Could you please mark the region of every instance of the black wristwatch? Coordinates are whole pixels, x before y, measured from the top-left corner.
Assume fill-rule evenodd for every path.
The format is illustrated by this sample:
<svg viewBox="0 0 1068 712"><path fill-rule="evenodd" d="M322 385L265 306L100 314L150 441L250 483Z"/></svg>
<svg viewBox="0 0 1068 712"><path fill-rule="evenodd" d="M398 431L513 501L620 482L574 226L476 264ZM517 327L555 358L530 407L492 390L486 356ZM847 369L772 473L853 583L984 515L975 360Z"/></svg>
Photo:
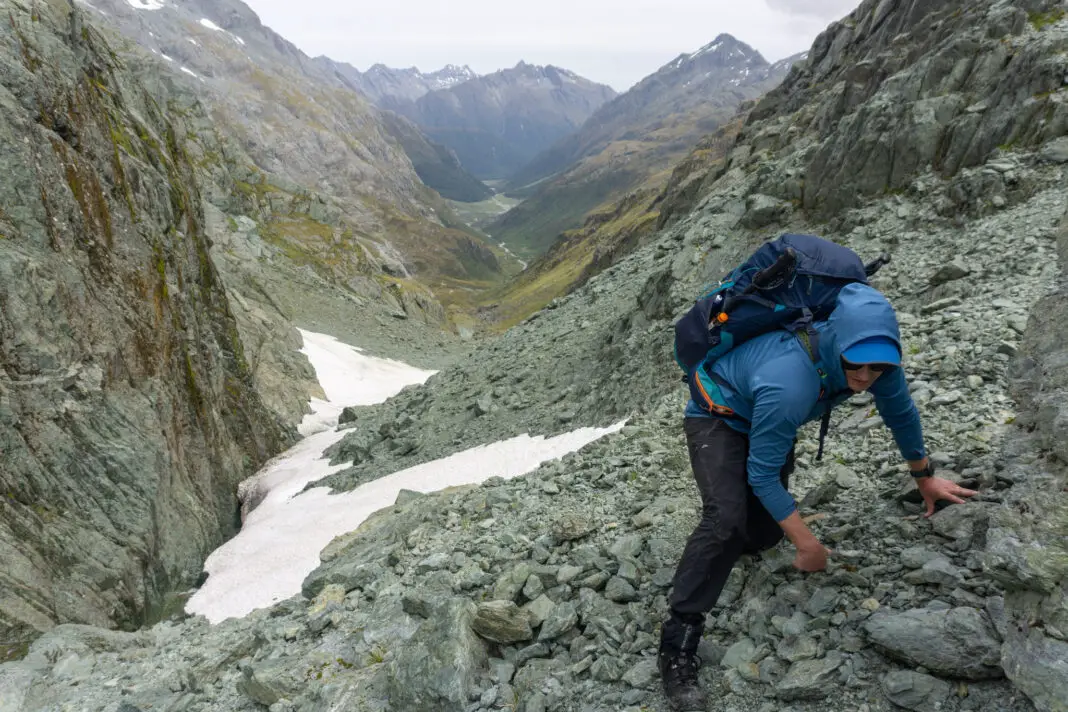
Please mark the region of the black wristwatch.
<svg viewBox="0 0 1068 712"><path fill-rule="evenodd" d="M929 459L928 462L924 469L916 471L917 470L909 470L915 480L926 479L935 475L935 467Z"/></svg>

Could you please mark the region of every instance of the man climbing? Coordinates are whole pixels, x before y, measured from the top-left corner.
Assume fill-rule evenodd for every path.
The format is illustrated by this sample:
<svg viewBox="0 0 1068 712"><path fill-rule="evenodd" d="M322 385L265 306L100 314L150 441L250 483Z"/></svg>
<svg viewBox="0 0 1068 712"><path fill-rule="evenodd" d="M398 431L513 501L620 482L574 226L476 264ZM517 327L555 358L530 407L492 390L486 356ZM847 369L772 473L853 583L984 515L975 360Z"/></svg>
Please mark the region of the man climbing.
<svg viewBox="0 0 1068 712"><path fill-rule="evenodd" d="M769 549L786 535L796 548L795 568L808 573L825 569L829 553L802 520L787 487L793 467L797 429L804 423L815 420L853 394L868 390L911 470L930 516L939 500L959 503L975 493L934 474L925 452L920 418L910 395L901 363L901 345L896 314L884 295L864 283L853 283L841 288L829 319L813 323L817 355L808 353L809 335L778 330L750 339L726 353L710 367L718 391L713 413L690 400L685 413L685 429L692 469L703 502L701 520L689 538L676 571L669 601L670 613L662 628L658 662L666 695L675 710L704 709L704 696L698 684L696 650L702 635L705 615L716 603L732 568L742 555ZM813 364L815 360L822 364L823 378Z"/></svg>

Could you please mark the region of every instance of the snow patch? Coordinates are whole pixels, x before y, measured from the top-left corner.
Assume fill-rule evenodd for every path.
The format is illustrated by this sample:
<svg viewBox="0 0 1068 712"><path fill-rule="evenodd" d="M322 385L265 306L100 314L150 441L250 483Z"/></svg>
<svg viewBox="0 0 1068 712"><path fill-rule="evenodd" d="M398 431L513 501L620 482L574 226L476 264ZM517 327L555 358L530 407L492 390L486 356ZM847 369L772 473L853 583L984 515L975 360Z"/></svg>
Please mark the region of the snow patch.
<svg viewBox="0 0 1068 712"><path fill-rule="evenodd" d="M181 66L180 68L182 72L186 73L194 77L199 79L200 78L196 73L189 69L184 66Z"/></svg>
<svg viewBox="0 0 1068 712"><path fill-rule="evenodd" d="M722 46L722 42L715 42L707 45L688 57L691 59L701 56L707 53L716 51Z"/></svg>
<svg viewBox="0 0 1068 712"><path fill-rule="evenodd" d="M175 60L169 56L165 54L161 53L162 58L167 61L169 62L173 62Z"/></svg>
<svg viewBox="0 0 1068 712"><path fill-rule="evenodd" d="M125 0L129 5L135 9L142 10L161 10L166 4L164 0Z"/></svg>
<svg viewBox="0 0 1068 712"><path fill-rule="evenodd" d="M313 398L310 403L313 413L305 416L297 431L306 436L336 426L341 411L345 406L366 405L383 402L407 385L423 383L436 372L418 369L398 361L371 357L363 354L362 350L339 341L331 336L300 330L304 343L301 350L313 365L326 397L325 401Z"/></svg>
<svg viewBox="0 0 1068 712"><path fill-rule="evenodd" d="M475 448L382 477L347 493L331 494L329 488L319 487L304 491L305 486L348 466L331 466L322 456L323 449L340 440L347 431L324 430L308 437L286 453L273 460L257 475L241 487L253 486L265 497L248 515L240 533L210 555L204 566L210 578L187 602L188 613L204 615L213 623L244 615L300 593L303 579L319 565L319 552L337 536L355 530L372 513L394 503L401 488L427 493L452 486L480 483L493 476L512 478L533 470L544 461L559 458L623 427L623 422L604 428L585 428L548 439L524 434L509 440ZM429 372L366 355L325 335L302 331L304 346L332 407L334 397L369 402L387 390L397 391L412 382L421 382ZM328 417L325 401L312 401L312 407Z"/></svg>
<svg viewBox="0 0 1068 712"><path fill-rule="evenodd" d="M225 30L206 18L202 18L199 22L201 25L211 30L225 32Z"/></svg>

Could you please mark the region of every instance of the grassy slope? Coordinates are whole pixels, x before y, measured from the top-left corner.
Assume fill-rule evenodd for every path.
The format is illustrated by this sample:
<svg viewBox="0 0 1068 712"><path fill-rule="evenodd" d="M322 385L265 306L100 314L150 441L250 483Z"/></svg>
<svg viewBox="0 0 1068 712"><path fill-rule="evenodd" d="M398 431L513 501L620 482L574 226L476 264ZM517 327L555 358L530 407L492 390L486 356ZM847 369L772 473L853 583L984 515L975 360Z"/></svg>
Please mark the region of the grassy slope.
<svg viewBox="0 0 1068 712"><path fill-rule="evenodd" d="M503 242L516 254L528 260L543 254L564 231L581 227L587 218L608 208L630 192L642 188L658 188L664 185L666 177L657 182L657 178L685 158L703 136L731 118L737 107L711 109L703 105L659 119L650 127L628 131L620 138L609 140L602 148L583 158L559 175L542 182L523 203L486 228L496 241Z"/></svg>
<svg viewBox="0 0 1068 712"><path fill-rule="evenodd" d="M656 231L662 220L661 207L690 201L705 176L715 172L732 145L741 125L741 121L733 121L704 139L672 169L655 172L620 200L602 206L588 214L582 228L564 233L543 256L511 282L489 292L480 300L482 317L490 329L503 331L519 323L557 298L577 287L639 245L645 237Z"/></svg>

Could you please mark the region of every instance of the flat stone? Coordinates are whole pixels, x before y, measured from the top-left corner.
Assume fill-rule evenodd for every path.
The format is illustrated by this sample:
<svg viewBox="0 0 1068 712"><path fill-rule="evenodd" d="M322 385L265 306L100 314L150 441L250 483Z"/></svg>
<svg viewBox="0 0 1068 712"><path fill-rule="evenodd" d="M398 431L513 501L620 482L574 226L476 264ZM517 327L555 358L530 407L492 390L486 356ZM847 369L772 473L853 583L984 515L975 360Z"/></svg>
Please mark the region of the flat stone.
<svg viewBox="0 0 1068 712"><path fill-rule="evenodd" d="M970 502L965 504L949 506L935 513L929 520L934 531L942 536L956 540L963 540L966 544L970 542L978 527L985 526L989 519L989 514L985 505L977 502Z"/></svg>
<svg viewBox="0 0 1068 712"><path fill-rule="evenodd" d="M946 297L948 298L941 299L921 307L921 314L927 315L935 313L951 307L961 305L961 300L956 297Z"/></svg>
<svg viewBox="0 0 1068 712"><path fill-rule="evenodd" d="M831 693L837 687L831 684L837 676L836 672L843 661L839 654L829 654L825 658L813 660L804 660L793 663L782 680L774 688L775 696L784 700L822 699Z"/></svg>
<svg viewBox="0 0 1068 712"><path fill-rule="evenodd" d="M900 556L901 563L905 566L911 569L920 569L928 562L942 556L941 554L922 547L909 547L902 552Z"/></svg>
<svg viewBox="0 0 1068 712"><path fill-rule="evenodd" d="M751 662L752 658L756 651L756 645L750 638L742 638L729 646L720 662L721 666L727 668L735 668L740 664Z"/></svg>
<svg viewBox="0 0 1068 712"><path fill-rule="evenodd" d="M626 558L635 559L641 554L645 541L643 536L639 534L629 534L618 539L610 546L609 551L615 558Z"/></svg>
<svg viewBox="0 0 1068 712"><path fill-rule="evenodd" d="M960 401L963 397L963 393L958 390L953 390L946 393L938 395L931 399L929 403L932 406L938 406L949 405Z"/></svg>
<svg viewBox="0 0 1068 712"><path fill-rule="evenodd" d="M929 283L933 286L937 286L969 276L971 273L971 269L958 258L940 267L929 279Z"/></svg>
<svg viewBox="0 0 1068 712"><path fill-rule="evenodd" d="M946 558L940 556L926 562L920 570L920 573L925 583L938 585L950 586L950 587L959 585L963 580L963 576L960 570L955 566Z"/></svg>
<svg viewBox="0 0 1068 712"><path fill-rule="evenodd" d="M835 465L834 470L835 483L840 487L844 489L850 489L860 484L860 478L853 470L843 465Z"/></svg>
<svg viewBox="0 0 1068 712"><path fill-rule="evenodd" d="M1028 631L1011 631L1006 641L1003 658L1007 677L1032 700L1036 707L1044 712L1064 710L1068 694L1068 675L1065 671L1068 659L1068 642L1043 635L1038 628L1032 628Z"/></svg>
<svg viewBox="0 0 1068 712"><path fill-rule="evenodd" d="M451 561L451 557L447 553L440 552L427 557L416 564L416 574L424 574L433 571L443 569L448 567Z"/></svg>
<svg viewBox="0 0 1068 712"><path fill-rule="evenodd" d="M659 684L659 673L657 667L657 663L655 659L650 658L641 661L630 668L623 676L622 680L633 688L646 689L653 689Z"/></svg>
<svg viewBox="0 0 1068 712"><path fill-rule="evenodd" d="M1040 150L1041 157L1045 160L1054 163L1068 163L1068 137L1059 137L1043 145Z"/></svg>
<svg viewBox="0 0 1068 712"><path fill-rule="evenodd" d="M592 664L590 668L590 677L595 680L603 682L614 682L621 679L625 670L623 661L614 656L606 655L597 658Z"/></svg>
<svg viewBox="0 0 1068 712"><path fill-rule="evenodd" d="M840 593L838 589L833 587L821 587L814 592L805 606L805 612L815 618L824 615L828 615L834 612L837 607Z"/></svg>
<svg viewBox="0 0 1068 712"><path fill-rule="evenodd" d="M574 604L570 602L564 602L556 606L553 611L543 624L538 636L538 641L543 642L552 640L566 633L578 623L578 614Z"/></svg>
<svg viewBox="0 0 1068 712"><path fill-rule="evenodd" d="M551 614L556 605L547 595L543 594L537 598L524 606L532 627L540 626Z"/></svg>
<svg viewBox="0 0 1068 712"><path fill-rule="evenodd" d="M791 663L803 660L816 658L820 652L818 642L813 638L809 636L800 636L792 640L787 639L781 642L776 649L776 654L784 660Z"/></svg>
<svg viewBox="0 0 1068 712"><path fill-rule="evenodd" d="M888 699L897 706L916 712L936 712L942 708L942 704L948 697L951 691L950 684L937 678L914 671L904 670L889 672L883 679L883 689Z"/></svg>
<svg viewBox="0 0 1068 712"><path fill-rule="evenodd" d="M552 530L556 538L561 541L570 541L579 539L584 537L593 531L593 525L588 519L574 515L567 515L557 520L553 525Z"/></svg>
<svg viewBox="0 0 1068 712"><path fill-rule="evenodd" d="M584 567L571 565L564 565L559 568L556 578L557 583L563 584L572 581L585 571Z"/></svg>

